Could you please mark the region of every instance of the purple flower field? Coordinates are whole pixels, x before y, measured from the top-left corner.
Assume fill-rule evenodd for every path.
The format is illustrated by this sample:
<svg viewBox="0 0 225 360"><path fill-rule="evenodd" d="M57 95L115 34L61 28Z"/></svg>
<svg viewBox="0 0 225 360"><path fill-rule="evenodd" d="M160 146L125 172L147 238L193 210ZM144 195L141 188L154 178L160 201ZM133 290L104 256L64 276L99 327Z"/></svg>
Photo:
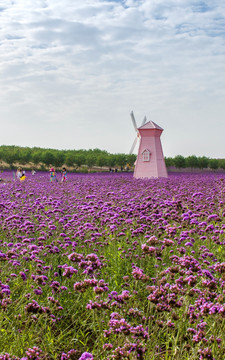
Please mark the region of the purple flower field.
<svg viewBox="0 0 225 360"><path fill-rule="evenodd" d="M69 174L67 183L49 183L49 174L40 172L34 176L28 175L24 182L14 181L12 173L4 171L1 176L3 180L0 184L0 360L54 359L59 360L96 360L127 359L131 360L194 359L224 359L225 333L225 173L170 174L168 179L134 180L131 174Z"/></svg>

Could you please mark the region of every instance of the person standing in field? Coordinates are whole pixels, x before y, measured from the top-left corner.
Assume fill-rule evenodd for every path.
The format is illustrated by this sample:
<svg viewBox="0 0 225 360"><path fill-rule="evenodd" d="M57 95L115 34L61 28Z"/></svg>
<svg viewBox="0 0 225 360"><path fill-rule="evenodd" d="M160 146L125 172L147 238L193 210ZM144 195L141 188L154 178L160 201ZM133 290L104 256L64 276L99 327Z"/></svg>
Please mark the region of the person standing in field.
<svg viewBox="0 0 225 360"><path fill-rule="evenodd" d="M23 174L22 169L23 168L19 167L16 172L16 179L19 179L20 180Z"/></svg>
<svg viewBox="0 0 225 360"><path fill-rule="evenodd" d="M20 178L20 181L24 181L26 178L25 171L22 171L22 174Z"/></svg>
<svg viewBox="0 0 225 360"><path fill-rule="evenodd" d="M54 168L51 168L50 171L50 182L56 181L57 183L56 173Z"/></svg>
<svg viewBox="0 0 225 360"><path fill-rule="evenodd" d="M62 170L62 177L61 181L63 182L67 181L67 171L65 167L63 167Z"/></svg>

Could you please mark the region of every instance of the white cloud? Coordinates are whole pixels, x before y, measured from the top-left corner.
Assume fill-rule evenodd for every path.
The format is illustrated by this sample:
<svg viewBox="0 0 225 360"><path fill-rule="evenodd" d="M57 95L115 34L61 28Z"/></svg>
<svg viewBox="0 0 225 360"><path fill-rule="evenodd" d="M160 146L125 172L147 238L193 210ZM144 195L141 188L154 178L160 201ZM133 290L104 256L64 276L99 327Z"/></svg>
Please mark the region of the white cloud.
<svg viewBox="0 0 225 360"><path fill-rule="evenodd" d="M225 130L224 118L225 72L224 27L225 5L222 0L209 1L183 0L134 0L114 1L92 0L25 0L2 0L0 11L0 80L0 107L4 124L8 124L0 138L0 143L66 148L83 148L98 147L113 152L128 152L134 136L129 114L132 109L140 120L145 114L165 129L163 136L164 152L168 156L180 153L224 157L225 153L222 136ZM210 148L207 144L211 137Z"/></svg>

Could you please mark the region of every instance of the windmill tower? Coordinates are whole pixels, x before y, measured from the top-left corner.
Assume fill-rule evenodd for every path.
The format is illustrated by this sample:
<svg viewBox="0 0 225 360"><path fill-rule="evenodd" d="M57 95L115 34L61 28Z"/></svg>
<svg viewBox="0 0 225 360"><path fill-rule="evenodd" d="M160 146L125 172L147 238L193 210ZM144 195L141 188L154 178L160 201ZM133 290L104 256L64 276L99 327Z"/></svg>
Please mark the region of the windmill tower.
<svg viewBox="0 0 225 360"><path fill-rule="evenodd" d="M139 147L134 173L134 178L153 178L168 177L167 170L165 164L160 138L163 129L156 124L152 121L147 121L149 122L143 124L141 127L137 128L138 136L140 136L140 142Z"/></svg>

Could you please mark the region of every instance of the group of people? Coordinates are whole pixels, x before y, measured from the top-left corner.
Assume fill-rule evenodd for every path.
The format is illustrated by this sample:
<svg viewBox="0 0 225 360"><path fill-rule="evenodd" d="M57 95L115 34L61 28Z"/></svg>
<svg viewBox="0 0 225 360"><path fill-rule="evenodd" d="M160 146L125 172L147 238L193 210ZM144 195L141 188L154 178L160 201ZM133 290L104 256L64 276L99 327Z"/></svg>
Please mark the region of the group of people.
<svg viewBox="0 0 225 360"><path fill-rule="evenodd" d="M16 179L21 180L19 181L24 181L26 178L25 171L23 171L21 167L19 167L16 172ZM50 182L58 182L57 175L56 177L56 172L54 168L52 168L48 171L50 171ZM67 179L67 171L65 167L62 168L61 177L61 182L65 182ZM36 171L34 170L32 170L31 173L33 175L35 175ZM15 174L14 172L14 176L15 178Z"/></svg>
<svg viewBox="0 0 225 360"><path fill-rule="evenodd" d="M54 168L51 168L50 171L50 182L58 182L57 175L56 177L56 172ZM61 182L66 182L67 178L67 171L65 167L63 167L61 174Z"/></svg>
<svg viewBox="0 0 225 360"><path fill-rule="evenodd" d="M116 174L118 170L117 169L116 167L115 169L109 168L109 172L111 173L115 172Z"/></svg>

